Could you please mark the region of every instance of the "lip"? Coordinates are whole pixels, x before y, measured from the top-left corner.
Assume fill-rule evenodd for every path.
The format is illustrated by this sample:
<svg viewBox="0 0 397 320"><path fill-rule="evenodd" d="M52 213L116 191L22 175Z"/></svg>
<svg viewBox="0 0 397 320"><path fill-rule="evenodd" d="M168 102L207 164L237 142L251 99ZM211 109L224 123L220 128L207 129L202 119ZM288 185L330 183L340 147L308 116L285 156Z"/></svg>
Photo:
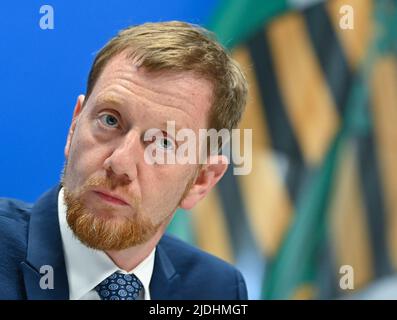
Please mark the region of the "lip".
<svg viewBox="0 0 397 320"><path fill-rule="evenodd" d="M130 204L118 195L115 194L108 191L98 190L93 190L95 194L105 201L109 202L113 204L128 206Z"/></svg>

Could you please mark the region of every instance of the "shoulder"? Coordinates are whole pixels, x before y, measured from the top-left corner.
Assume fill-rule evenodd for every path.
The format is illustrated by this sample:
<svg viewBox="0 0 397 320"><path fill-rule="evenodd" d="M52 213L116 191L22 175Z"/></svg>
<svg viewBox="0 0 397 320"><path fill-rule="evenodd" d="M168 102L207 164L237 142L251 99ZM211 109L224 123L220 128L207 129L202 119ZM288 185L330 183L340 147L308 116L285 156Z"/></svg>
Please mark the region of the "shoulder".
<svg viewBox="0 0 397 320"><path fill-rule="evenodd" d="M5 270L12 270L9 268L14 267L9 264L13 264L13 261L20 261L24 259L26 253L28 229L30 216L30 212L32 205L18 200L6 198L0 198L0 232L1 236L0 247L0 268L5 268Z"/></svg>
<svg viewBox="0 0 397 320"><path fill-rule="evenodd" d="M169 234L165 234L162 238L160 242L161 246L165 249L169 257L172 258L172 263L177 261L179 266L187 267L189 268L204 267L200 265L203 264L209 268L214 266L216 270L229 271L235 270L235 268L230 264L219 258L212 255L177 238Z"/></svg>
<svg viewBox="0 0 397 320"><path fill-rule="evenodd" d="M18 200L5 198L0 198L0 233L1 237L0 246L0 299L19 299L23 298L22 280L21 275L18 271L20 266L21 261L25 260L28 240L28 232L30 217L30 213L32 205Z"/></svg>
<svg viewBox="0 0 397 320"><path fill-rule="evenodd" d="M30 216L30 212L33 205L19 200L7 198L0 198L0 232L2 235L6 235L10 237L18 237L21 231L26 230L29 222Z"/></svg>
<svg viewBox="0 0 397 320"><path fill-rule="evenodd" d="M207 288L204 292L203 299L247 299L247 295L245 282L240 272L232 265L223 260L186 243L173 236L165 234L159 243L166 252L177 272L181 277L182 282L189 286L189 292L194 292L193 288L202 288L204 283ZM187 299L201 299L201 297L187 297Z"/></svg>

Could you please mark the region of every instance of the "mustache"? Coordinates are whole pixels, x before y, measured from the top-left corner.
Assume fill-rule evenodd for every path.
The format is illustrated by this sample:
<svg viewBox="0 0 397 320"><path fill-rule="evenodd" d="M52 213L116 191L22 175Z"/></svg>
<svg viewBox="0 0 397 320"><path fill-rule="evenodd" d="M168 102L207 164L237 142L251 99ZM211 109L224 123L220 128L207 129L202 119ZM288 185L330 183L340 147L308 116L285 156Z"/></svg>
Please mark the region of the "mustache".
<svg viewBox="0 0 397 320"><path fill-rule="evenodd" d="M135 195L131 195L126 188L115 181L106 177L89 177L85 182L76 192L79 196L91 190L96 187L107 189L112 191L119 187L117 191L122 196L126 199L136 208L140 207L141 203L141 199Z"/></svg>

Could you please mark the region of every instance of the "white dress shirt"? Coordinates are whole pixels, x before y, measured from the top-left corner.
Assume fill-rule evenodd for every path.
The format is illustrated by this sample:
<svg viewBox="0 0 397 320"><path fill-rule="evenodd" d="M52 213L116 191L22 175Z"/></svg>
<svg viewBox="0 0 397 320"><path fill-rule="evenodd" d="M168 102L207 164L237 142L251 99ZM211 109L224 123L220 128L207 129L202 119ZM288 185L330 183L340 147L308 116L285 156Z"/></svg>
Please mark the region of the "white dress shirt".
<svg viewBox="0 0 397 320"><path fill-rule="evenodd" d="M64 191L62 187L58 195L58 213L66 268L69 287L69 296L70 300L100 300L100 297L94 288L101 282L116 271L124 273L134 274L142 282L144 289L144 293L141 293L141 299L150 300L150 295L149 286L153 271L155 252L155 247L151 252L137 267L130 271L126 271L121 269L107 256L105 252L89 248L83 244L75 237L66 220L66 206L63 195Z"/></svg>

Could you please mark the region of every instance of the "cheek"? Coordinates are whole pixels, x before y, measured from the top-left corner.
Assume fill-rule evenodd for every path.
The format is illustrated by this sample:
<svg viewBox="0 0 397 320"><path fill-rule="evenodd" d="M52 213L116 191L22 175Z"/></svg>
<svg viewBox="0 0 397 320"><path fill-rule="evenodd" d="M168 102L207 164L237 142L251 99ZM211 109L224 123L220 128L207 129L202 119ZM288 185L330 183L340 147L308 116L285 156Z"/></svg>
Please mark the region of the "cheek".
<svg viewBox="0 0 397 320"><path fill-rule="evenodd" d="M69 172L72 174L75 181L80 180L84 180L101 166L101 155L103 151L100 146L87 131L78 130L73 137L71 144L69 155L68 159L67 159L70 170Z"/></svg>
<svg viewBox="0 0 397 320"><path fill-rule="evenodd" d="M152 168L150 175L145 175L151 178L144 181L144 193L143 202L155 210L173 210L178 203L185 190L186 185L193 173L187 168L183 166L172 166L160 168Z"/></svg>

